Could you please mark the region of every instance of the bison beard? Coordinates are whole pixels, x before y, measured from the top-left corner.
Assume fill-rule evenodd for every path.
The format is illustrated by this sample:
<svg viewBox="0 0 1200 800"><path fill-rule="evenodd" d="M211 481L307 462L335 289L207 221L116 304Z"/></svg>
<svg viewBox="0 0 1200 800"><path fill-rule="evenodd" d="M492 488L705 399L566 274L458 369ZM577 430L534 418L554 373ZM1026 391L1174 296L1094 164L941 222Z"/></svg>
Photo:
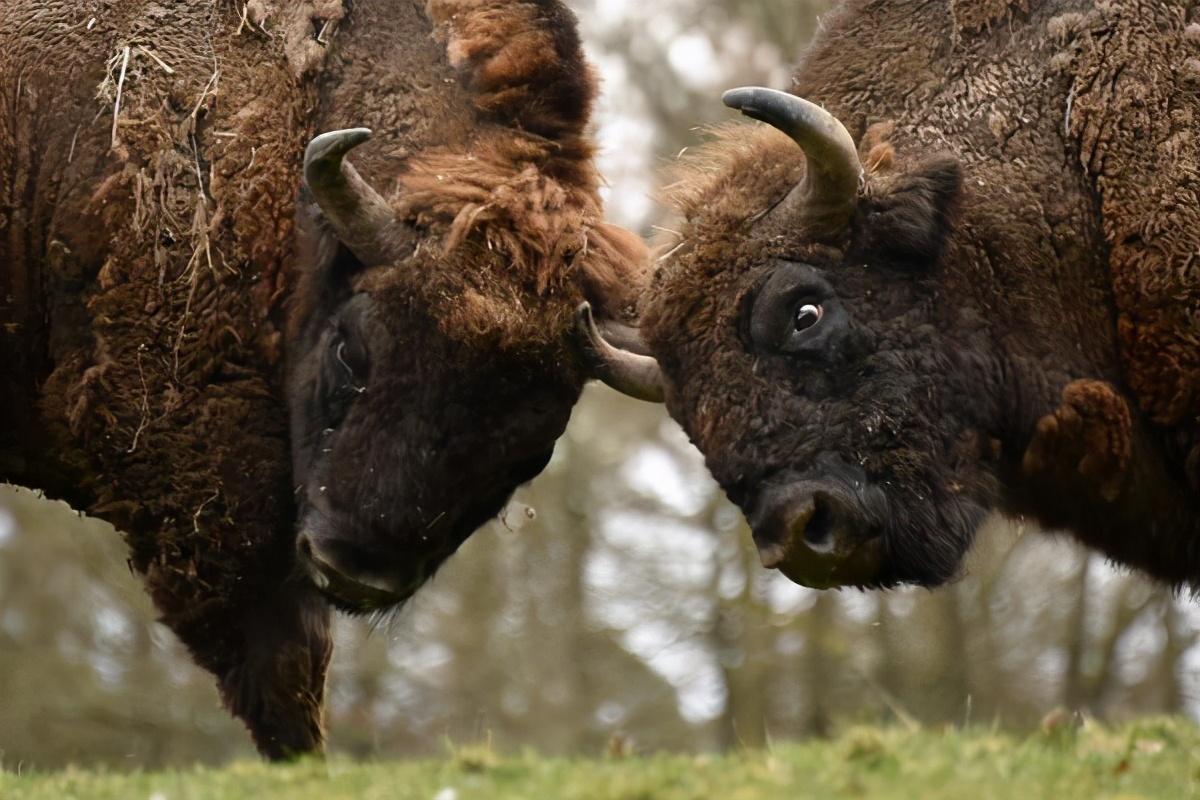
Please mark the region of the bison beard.
<svg viewBox="0 0 1200 800"><path fill-rule="evenodd" d="M686 164L671 191L687 223L643 303L641 327L663 373L645 380L662 384L668 409L684 426L729 496L747 512L766 561L811 584L941 583L955 575L983 510L994 508L1064 528L1111 557L1171 583L1200 586L1200 313L1200 286L1193 269L1200 205L1194 182L1200 149L1190 132L1200 106L1186 54L1197 54L1197 14L1189 2L959 2L943 13L922 4L851 1L830 19L798 70L793 89L814 103L763 89L735 89L725 101L780 130L726 130ZM873 504L845 486L846 467L886 497L887 521L875 527ZM862 173L859 187L836 177ZM846 348L853 336L870 344Z"/></svg>
<svg viewBox="0 0 1200 800"><path fill-rule="evenodd" d="M294 559L296 504L306 511L327 485L340 507L396 513L391 525L348 523L369 545L388 544L388 564L400 563L405 547L422 565L402 588L407 592L542 464L587 375L568 340L574 306L586 298L604 312L631 306L645 252L639 241L601 224L591 141L584 135L595 90L570 14L555 0L433 0L428 5L371 0L250 4L246 19L233 4L125 2L96 11L65 2L6 2L0 40L0 358L0 480L41 489L119 527L164 621L218 680L224 702L247 724L261 752L275 759L321 748L325 667L329 658L328 609ZM394 263L362 263L375 255L328 232L296 237L294 223L303 145L317 132L359 125L380 131L353 158L367 185L381 187L406 250ZM421 460L452 426L468 446L486 440L483 456ZM299 493L290 477L282 353L287 347L293 379L290 395ZM368 335L363 352L323 347L331 332ZM475 475L498 467L475 486L445 481L446 472ZM321 447L308 422L340 430ZM400 444L370 434L372 414ZM346 397L343 384L357 385L363 368L366 394ZM373 491L358 469L387 476ZM423 553L417 540L426 525L433 543ZM352 293L367 294L366 313L349 300ZM451 402L430 410L443 385ZM404 420L406 403L418 409L419 421ZM432 169L454 178L433 187ZM407 189L390 197L399 176Z"/></svg>

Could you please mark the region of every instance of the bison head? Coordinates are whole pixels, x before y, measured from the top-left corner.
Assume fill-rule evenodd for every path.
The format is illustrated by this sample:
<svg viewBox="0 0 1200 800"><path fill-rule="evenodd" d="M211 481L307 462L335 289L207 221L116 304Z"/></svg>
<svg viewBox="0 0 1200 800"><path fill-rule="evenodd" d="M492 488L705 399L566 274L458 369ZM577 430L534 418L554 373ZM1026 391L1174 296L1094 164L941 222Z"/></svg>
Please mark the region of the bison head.
<svg viewBox="0 0 1200 800"><path fill-rule="evenodd" d="M641 325L658 365L608 344L613 386L634 384L664 396L669 410L704 454L710 470L750 523L763 563L808 586L936 584L954 575L994 491L995 479L982 465L994 442L988 434L994 415L982 386L996 378L986 339L968 309L946 299L954 244L949 235L960 178L957 162L944 157L884 170L895 154L883 142L863 166L850 134L831 114L799 97L754 87L727 92L724 102L774 127L726 135L679 186L686 227L677 248L665 258L643 307Z"/></svg>
<svg viewBox="0 0 1200 800"><path fill-rule="evenodd" d="M573 308L588 293L569 281L537 291L518 278L500 242L467 240L450 253L433 237L375 192L343 157L369 134L363 129L322 134L308 146L305 163L306 195L300 201L306 264L294 310L288 390L300 521L297 542L300 561L328 598L343 610L366 611L394 606L412 594L475 529L500 511L516 487L538 474L547 463L586 377L571 340ZM592 231L592 259L607 244ZM553 255L569 262L570 252ZM482 159L471 168L486 170Z"/></svg>

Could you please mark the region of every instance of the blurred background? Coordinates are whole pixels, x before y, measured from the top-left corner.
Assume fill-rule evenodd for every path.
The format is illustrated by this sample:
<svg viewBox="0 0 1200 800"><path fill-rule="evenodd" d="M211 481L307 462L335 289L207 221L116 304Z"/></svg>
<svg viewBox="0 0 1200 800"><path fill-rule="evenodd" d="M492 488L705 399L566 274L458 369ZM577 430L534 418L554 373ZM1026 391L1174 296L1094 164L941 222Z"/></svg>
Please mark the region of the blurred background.
<svg viewBox="0 0 1200 800"><path fill-rule="evenodd" d="M1162 712L1200 716L1200 604L1111 567L1068 541L1011 521L989 520L972 555L967 576L949 588L875 593L810 591L762 569L740 513L725 500L680 430L657 408L589 387L547 471L519 493L503 517L479 532L402 612L384 623L338 618L328 706L331 750L358 756L439 755L450 742L489 740L504 751L530 746L546 753L721 749L824 734L850 722L1030 728L1056 707L1077 708L1104 720ZM27 492L0 487L0 764L51 768L69 763L143 767L254 757L248 736L219 706L211 678L194 667L170 632L158 625L113 529ZM728 117L718 99L723 88L747 83L786 86L789 64L815 31L829 3L798 0L572 0L591 56L606 78L598 124L612 220L647 233L674 223L653 197L659 171L704 134L698 127Z"/></svg>

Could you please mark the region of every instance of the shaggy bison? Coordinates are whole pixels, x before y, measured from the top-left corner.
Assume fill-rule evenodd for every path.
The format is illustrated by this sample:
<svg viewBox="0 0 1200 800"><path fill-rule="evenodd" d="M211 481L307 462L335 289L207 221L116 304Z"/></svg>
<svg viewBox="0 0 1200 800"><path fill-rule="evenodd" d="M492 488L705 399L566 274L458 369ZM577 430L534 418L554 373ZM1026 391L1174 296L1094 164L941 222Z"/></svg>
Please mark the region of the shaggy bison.
<svg viewBox="0 0 1200 800"><path fill-rule="evenodd" d="M609 371L644 397L661 396L704 454L715 477L749 520L763 563L808 586L938 584L954 576L983 514L992 507L1067 530L1113 559L1175 584L1200 585L1200 9L1191 1L977 0L899 3L854 0L823 21L823 31L797 70L792 93L745 87L725 94L725 103L771 127L728 127L683 172L671 191L687 223L643 303L641 327L660 369L643 355L609 348Z"/></svg>
<svg viewBox="0 0 1200 800"><path fill-rule="evenodd" d="M224 3L133 0L99 5L16 0L0 10L0 450L0 480L43 490L118 526L166 624L217 679L225 704L245 721L262 753L279 758L322 746L321 700L330 647L325 596L347 610L368 611L398 604L545 463L588 374L572 342L573 309L585 298L611 317L632 308L641 243L603 224L587 124L595 88L570 15L556 0L430 0L429 5L383 0ZM348 163L346 153L367 137L360 124L378 132Z"/></svg>

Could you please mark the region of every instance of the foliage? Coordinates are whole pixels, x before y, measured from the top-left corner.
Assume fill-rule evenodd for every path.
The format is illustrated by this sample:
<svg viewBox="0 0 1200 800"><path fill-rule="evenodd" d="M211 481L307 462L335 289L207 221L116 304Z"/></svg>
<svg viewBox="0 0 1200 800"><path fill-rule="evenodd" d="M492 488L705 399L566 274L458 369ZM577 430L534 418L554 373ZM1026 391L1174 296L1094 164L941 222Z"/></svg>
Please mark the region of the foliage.
<svg viewBox="0 0 1200 800"><path fill-rule="evenodd" d="M852 797L857 798L1005 798L1073 800L1200 797L1200 767L1190 755L1200 749L1200 732L1191 723L1159 718L1113 730L1089 723L1080 729L1060 728L1020 738L981 729L907 732L901 729L853 728L832 740L783 745L767 750L742 750L720 757L667 755L596 760L540 758L530 753L502 759L476 747L438 761L385 762L313 761L282 767L241 761L226 768L126 774L72 770L50 774L0 774L0 795L10 800L42 800L158 798L162 800L379 799L400 800L515 800L529 797L569 800L749 800Z"/></svg>

